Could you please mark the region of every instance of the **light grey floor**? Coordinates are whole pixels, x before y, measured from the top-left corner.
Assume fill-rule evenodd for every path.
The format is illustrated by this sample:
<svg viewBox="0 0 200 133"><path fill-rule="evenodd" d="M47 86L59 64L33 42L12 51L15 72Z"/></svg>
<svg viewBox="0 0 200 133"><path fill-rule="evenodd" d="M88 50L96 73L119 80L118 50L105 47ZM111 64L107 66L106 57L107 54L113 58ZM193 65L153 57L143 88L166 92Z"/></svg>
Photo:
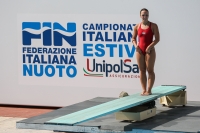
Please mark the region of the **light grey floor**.
<svg viewBox="0 0 200 133"><path fill-rule="evenodd" d="M23 129L17 129L16 126L16 122L22 120L26 118L21 118L5 117L0 117L0 133L54 133L56 132L45 130L47 131L43 130L39 130Z"/></svg>

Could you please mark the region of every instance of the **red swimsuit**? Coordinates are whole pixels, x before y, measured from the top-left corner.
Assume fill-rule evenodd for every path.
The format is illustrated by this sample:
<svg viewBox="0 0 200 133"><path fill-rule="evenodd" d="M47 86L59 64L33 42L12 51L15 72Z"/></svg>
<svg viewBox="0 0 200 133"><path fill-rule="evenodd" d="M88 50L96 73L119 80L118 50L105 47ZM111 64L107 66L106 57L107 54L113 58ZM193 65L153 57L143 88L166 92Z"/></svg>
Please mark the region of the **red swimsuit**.
<svg viewBox="0 0 200 133"><path fill-rule="evenodd" d="M153 39L153 33L151 29L151 21L150 24L148 28L146 29L142 29L141 27L141 23L138 29L139 44L139 47L144 55L146 52L145 52L147 47L152 43Z"/></svg>

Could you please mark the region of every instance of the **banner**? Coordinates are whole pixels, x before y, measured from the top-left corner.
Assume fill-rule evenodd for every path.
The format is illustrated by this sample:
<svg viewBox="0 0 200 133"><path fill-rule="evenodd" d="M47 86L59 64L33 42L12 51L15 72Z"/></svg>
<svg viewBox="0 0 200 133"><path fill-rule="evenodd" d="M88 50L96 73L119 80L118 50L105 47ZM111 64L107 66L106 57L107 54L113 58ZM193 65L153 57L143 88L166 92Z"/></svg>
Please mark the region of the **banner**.
<svg viewBox="0 0 200 133"><path fill-rule="evenodd" d="M138 18L138 16L122 15L84 15L80 14L54 15L44 15L38 14L28 15L22 14L18 16L18 44L19 48L18 50L19 84L30 85L47 85L62 86L85 87L112 88L117 88L121 87L132 88L133 84L139 84L139 70L135 55L135 48L131 42L134 27L138 21L133 18Z"/></svg>

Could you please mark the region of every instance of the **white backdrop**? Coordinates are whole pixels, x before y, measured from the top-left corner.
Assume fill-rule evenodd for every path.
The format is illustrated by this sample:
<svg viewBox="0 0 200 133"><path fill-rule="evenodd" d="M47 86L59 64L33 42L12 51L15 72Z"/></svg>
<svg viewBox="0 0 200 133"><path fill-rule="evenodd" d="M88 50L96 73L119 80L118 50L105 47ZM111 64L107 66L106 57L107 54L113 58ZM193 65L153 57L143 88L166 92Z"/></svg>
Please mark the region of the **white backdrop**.
<svg viewBox="0 0 200 133"><path fill-rule="evenodd" d="M133 19L133 23L140 23L139 13L140 9L146 7L150 12L150 16L149 20L158 24L161 36L160 41L157 45L156 48L157 55L155 67L156 79L154 86L165 84L187 85L188 101L200 101L199 79L198 77L200 73L198 56L200 45L198 45L200 28L198 25L200 22L200 18L198 17L200 1L196 0L191 1L187 0L179 0L175 1L171 0L163 2L158 0L149 1L113 0L104 0L100 1L88 0L81 1L75 0L56 0L41 0L31 1L21 0L15 1L9 0L5 1L1 0L0 9L1 24L0 29L0 45L1 62L0 69L0 104L7 104L31 105L52 106L65 106L79 102L99 96L102 97L117 97L122 90L131 94L142 91L138 80L133 78L133 82L125 83L131 79L125 80L107 78L108 87L102 86L101 82L95 82L96 86L80 85L82 81L78 82L76 81L77 86L69 86L65 84L62 86L55 84L50 84L51 81L47 79L46 84L39 84L36 82L29 85L30 80L20 80L19 65L20 59L18 55L19 49L19 35L20 31L18 22L20 15L24 14L28 15L27 19L31 19L32 14L39 15L43 14L53 16L61 21L59 16L64 15L73 14L76 16L92 15L91 16L105 15L106 17L111 16L120 16L116 21L125 23L127 17L127 24ZM102 18L105 23L108 18ZM85 18L78 18L83 22ZM88 79L86 83L94 80Z"/></svg>

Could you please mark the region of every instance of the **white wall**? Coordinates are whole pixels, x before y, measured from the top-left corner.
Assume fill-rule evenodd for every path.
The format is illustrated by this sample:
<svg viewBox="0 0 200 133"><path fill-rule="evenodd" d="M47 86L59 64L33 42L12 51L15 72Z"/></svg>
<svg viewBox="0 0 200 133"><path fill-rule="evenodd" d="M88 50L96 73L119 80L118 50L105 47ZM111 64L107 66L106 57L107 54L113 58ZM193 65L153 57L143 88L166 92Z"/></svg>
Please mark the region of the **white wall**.
<svg viewBox="0 0 200 133"><path fill-rule="evenodd" d="M0 64L0 103L5 104L35 105L56 106L65 106L98 96L107 97L117 97L122 89L131 93L135 93L140 91L139 85L131 87L134 89L119 88L103 90L97 87L95 88L65 87L45 85L19 85L18 80L18 46L17 42L18 38L17 23L17 15L20 14L94 14L108 14L133 15L138 14L138 19L140 9L144 7L150 10L150 16L149 20L158 24L161 37L160 42L156 45L157 58L155 67L156 77L155 86L166 84L186 85L187 87L189 101L200 101L199 93L200 95L199 74L200 74L199 67L200 63L198 57L200 47L199 40L200 27L199 26L200 20L199 16L200 8L199 9L200 1L196 0L191 1L187 0L173 0L163 1L155 0L151 1L147 0L140 1L140 0L135 1L129 0L103 0L99 1L89 0L80 1L76 0L37 0L33 1L21 0L15 1L9 0L5 1L1 0L0 9L1 24L0 27Z"/></svg>

